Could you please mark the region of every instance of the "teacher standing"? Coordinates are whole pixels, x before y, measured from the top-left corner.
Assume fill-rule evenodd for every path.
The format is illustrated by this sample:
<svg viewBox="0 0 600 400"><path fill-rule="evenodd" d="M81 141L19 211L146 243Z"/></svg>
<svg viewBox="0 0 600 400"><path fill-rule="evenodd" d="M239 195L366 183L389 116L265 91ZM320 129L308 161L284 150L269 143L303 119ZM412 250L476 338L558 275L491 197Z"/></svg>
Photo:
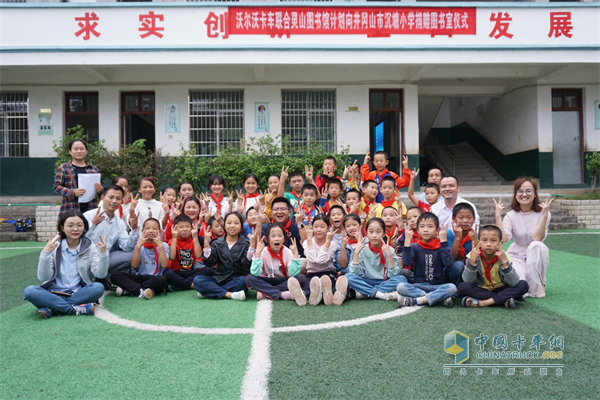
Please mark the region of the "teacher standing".
<svg viewBox="0 0 600 400"><path fill-rule="evenodd" d="M58 218L60 219L67 210L78 210L83 213L87 211L98 207L95 196L89 203L79 203L77 198L82 196L86 191L86 189L78 189L79 182L78 178L80 174L95 173L99 173L98 168L88 163L85 159L88 153L87 144L81 139L74 139L69 142L69 152L71 156L71 160L60 165L57 170L54 181L53 190L63 197ZM94 188L97 193L102 193L102 186L97 182Z"/></svg>
<svg viewBox="0 0 600 400"><path fill-rule="evenodd" d="M529 290L523 297L545 297L546 272L549 262L549 249L543 242L547 235L551 216L549 210L553 198L549 197L544 204L540 202L538 196L538 182L532 177L523 177L515 180L511 209L502 220L501 213L505 206L500 202L493 201L496 205L496 224L503 230L503 241L514 240L506 252L511 258L513 265L519 276L529 284Z"/></svg>

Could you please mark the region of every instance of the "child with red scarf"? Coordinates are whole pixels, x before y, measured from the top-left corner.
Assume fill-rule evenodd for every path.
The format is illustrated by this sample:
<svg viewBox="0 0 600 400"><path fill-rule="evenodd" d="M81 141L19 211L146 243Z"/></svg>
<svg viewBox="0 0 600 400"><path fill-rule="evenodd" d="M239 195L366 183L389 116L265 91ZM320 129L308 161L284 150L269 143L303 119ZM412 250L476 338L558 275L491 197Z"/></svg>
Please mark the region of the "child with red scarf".
<svg viewBox="0 0 600 400"><path fill-rule="evenodd" d="M302 215L302 222L309 230L312 226L312 221L314 217L318 214L322 213L322 210L315 203L318 198L318 191L316 186L312 184L305 184L302 189L302 195L303 203L294 211Z"/></svg>
<svg viewBox="0 0 600 400"><path fill-rule="evenodd" d="M356 299L376 298L382 300L395 300L399 297L395 290L397 285L406 282L410 272L401 268L398 258L393 249L383 241L385 234L385 223L379 218L371 218L366 225L366 231L369 242L360 241L357 243L349 269L349 273L345 275L348 281L348 286L356 292Z"/></svg>
<svg viewBox="0 0 600 400"><path fill-rule="evenodd" d="M372 180L367 180L362 183L363 195L362 200L359 204L357 208L357 213L363 222L363 224L367 222L372 215L376 217L377 209L381 207L379 203L376 202L376 199L378 191L378 187L376 182Z"/></svg>
<svg viewBox="0 0 600 400"><path fill-rule="evenodd" d="M245 222L246 215L249 209L253 208L257 204L259 199L258 184L258 178L254 173L249 173L244 176L243 182L243 186L245 190L245 194L240 191L236 191L237 199L235 204L234 211L237 211L242 217Z"/></svg>
<svg viewBox="0 0 600 400"><path fill-rule="evenodd" d="M420 237L417 231L417 223L418 219L423 212L420 208L413 206L408 209L406 213L406 225L408 226L408 230L411 230L412 234L411 244L416 243L420 238ZM401 257L403 251L405 240L405 231L401 232L398 236L397 245L397 254ZM412 265L410 266L402 266L406 269L412 270Z"/></svg>
<svg viewBox="0 0 600 400"><path fill-rule="evenodd" d="M364 239L361 232L361 220L359 216L355 214L347 214L342 221L343 231L340 244L338 247L334 264L342 276L348 273L349 260L351 262L353 253L358 243L363 241Z"/></svg>
<svg viewBox="0 0 600 400"><path fill-rule="evenodd" d="M444 268L452 265L452 254L447 241L447 232L445 226L439 227L439 219L435 214L427 212L421 215L417 222L417 228L420 238L416 243L412 243L412 230L405 230L405 244L402 255L402 262L405 267L413 264L414 283L403 282L398 284L397 289L398 295L398 307L422 305L433 305L441 301L445 307L453 307L452 296L456 294L456 286L451 283L445 283L444 274ZM435 236L439 234L439 239Z"/></svg>
<svg viewBox="0 0 600 400"><path fill-rule="evenodd" d="M368 153L365 157L364 162L360 169L361 173L361 178L363 182L369 180L375 181L378 186L378 191L381 185L382 179L386 176L390 176L395 180L398 188L409 186L411 173L408 167L408 157L403 155L402 168L403 168L401 177L395 173L388 170L387 166L389 162L387 153L384 151L378 151L374 153L373 166L375 167L375 171L370 172L368 163L372 159ZM379 192L376 197L376 201L380 203L383 199L383 196L381 192Z"/></svg>
<svg viewBox="0 0 600 400"><path fill-rule="evenodd" d="M225 186L225 182L222 176L217 174L209 177L208 182L208 188L211 193L208 198L209 202L208 203L209 215L213 216L218 213L223 219L233 206L233 196L225 197L223 193Z"/></svg>
<svg viewBox="0 0 600 400"><path fill-rule="evenodd" d="M272 223L267 227L263 237L259 238L257 234L251 235L247 257L252 260L250 274L246 276L246 283L247 287L257 291L257 300L269 299L274 300L295 300L299 306L305 306L307 301L306 295L309 291L306 276L300 274L301 262L295 240L291 238L291 244L288 248L283 245L287 236L282 225L278 223Z"/></svg>
<svg viewBox="0 0 600 400"><path fill-rule="evenodd" d="M398 239L404 232L404 221L398 211L398 210L393 207L389 206L383 209L381 217L385 224L385 236L384 238L387 244L394 248L395 252L397 245Z"/></svg>
<svg viewBox="0 0 600 400"><path fill-rule="evenodd" d="M205 268L202 262L202 245L200 245L198 235L198 226L194 226L190 217L186 215L179 215L173 220L172 233L172 238L169 242L169 256L170 262L168 267L163 274L167 277L170 291L194 289L193 280L196 275L213 275L214 268Z"/></svg>
<svg viewBox="0 0 600 400"><path fill-rule="evenodd" d="M480 229L480 239L467 256L468 260L462 276L464 281L459 286L460 294L465 296L462 301L463 306L469 308L483 307L495 305L503 305L509 309L516 309L515 299L523 300L523 296L529 289L529 285L525 280L521 280L517 272L513 268L511 259L502 249L502 230L494 225L486 225Z"/></svg>
<svg viewBox="0 0 600 400"><path fill-rule="evenodd" d="M477 233L477 227L474 226L475 220L475 212L472 206L467 203L460 203L455 205L452 211L452 221L453 225L452 229L448 229L447 236L451 249L454 262L452 266L445 270L446 281L452 283L458 287L462 280L462 273L467 261L466 255L478 244Z"/></svg>
<svg viewBox="0 0 600 400"><path fill-rule="evenodd" d="M160 240L160 224L158 220L154 218L148 218L144 223L141 235L135 247L131 261L132 273L118 272L114 273L111 277L112 283L117 286L115 293L118 297L124 294L130 294L143 299L152 299L156 293L162 293L167 283L167 278L163 276L163 272L168 266L169 261L167 253L169 249L167 244Z"/></svg>
<svg viewBox="0 0 600 400"><path fill-rule="evenodd" d="M381 214L384 208L388 207L392 207L402 214L402 216L406 216L406 207L401 200L401 196L397 189L395 180L391 176L383 177L382 182L380 186L380 191L383 196L383 200L379 203L382 205L378 209L377 213L377 217L381 218Z"/></svg>

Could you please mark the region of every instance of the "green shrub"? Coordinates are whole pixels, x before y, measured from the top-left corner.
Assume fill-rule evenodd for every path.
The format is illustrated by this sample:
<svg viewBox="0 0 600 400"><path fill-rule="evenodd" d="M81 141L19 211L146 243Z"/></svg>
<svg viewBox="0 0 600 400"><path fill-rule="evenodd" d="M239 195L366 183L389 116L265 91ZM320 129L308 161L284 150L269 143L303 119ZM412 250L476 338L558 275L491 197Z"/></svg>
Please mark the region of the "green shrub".
<svg viewBox="0 0 600 400"><path fill-rule="evenodd" d="M89 163L96 166L99 159L105 156L106 152L110 152L106 148L104 139L97 142L88 142L86 138L86 134L84 129L81 125L77 125L72 128L68 128L64 136L58 141L53 141L53 149L56 153L58 158L55 165L56 168L62 164L71 160L72 158L69 152L69 142L74 139L82 139L86 142L88 151L86 159Z"/></svg>
<svg viewBox="0 0 600 400"><path fill-rule="evenodd" d="M591 188L593 192L596 184L597 177L600 173L600 152L594 152L591 154L587 154L585 158L586 162L585 166L589 173L591 178Z"/></svg>

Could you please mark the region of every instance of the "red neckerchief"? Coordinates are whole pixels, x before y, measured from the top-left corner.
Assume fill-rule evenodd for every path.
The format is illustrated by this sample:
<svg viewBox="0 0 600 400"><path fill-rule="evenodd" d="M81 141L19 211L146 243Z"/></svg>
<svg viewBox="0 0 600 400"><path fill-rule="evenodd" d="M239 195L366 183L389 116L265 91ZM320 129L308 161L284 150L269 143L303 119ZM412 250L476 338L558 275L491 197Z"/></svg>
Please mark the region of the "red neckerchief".
<svg viewBox="0 0 600 400"><path fill-rule="evenodd" d="M389 201L385 201L385 200L380 203L383 207L383 208L388 207L393 207L393 206L396 201L397 200L393 199Z"/></svg>
<svg viewBox="0 0 600 400"><path fill-rule="evenodd" d="M376 169L375 171L376 175L379 179L379 185L380 185L384 176L389 173L389 171L386 167L381 175Z"/></svg>
<svg viewBox="0 0 600 400"><path fill-rule="evenodd" d="M388 238L388 243L392 243L392 240L395 236L397 232L397 225L395 225L391 233L385 227L385 231Z"/></svg>
<svg viewBox="0 0 600 400"><path fill-rule="evenodd" d="M417 241L418 245L426 249L433 250L439 249L441 246L439 238L435 238L431 241L426 243L424 242L420 239Z"/></svg>
<svg viewBox="0 0 600 400"><path fill-rule="evenodd" d="M382 243L379 248L373 247L369 241L368 245L369 249L375 254L377 254L377 252L380 256L380 261L378 265L385 265L385 257L383 253L382 248L380 248L384 245Z"/></svg>
<svg viewBox="0 0 600 400"><path fill-rule="evenodd" d="M119 207L119 215L121 219L123 216L123 208L121 204Z"/></svg>
<svg viewBox="0 0 600 400"><path fill-rule="evenodd" d="M314 209L315 209L315 205L313 203L313 205L309 211L305 204L302 204L300 207L303 209L308 218L308 224L306 225L310 226L311 220L311 214Z"/></svg>
<svg viewBox="0 0 600 400"><path fill-rule="evenodd" d="M272 259L277 259L280 261L281 267L281 271L284 276L285 277L289 277L288 271L286 266L283 260L283 248L281 249L279 254L274 253L269 246L267 249Z"/></svg>
<svg viewBox="0 0 600 400"><path fill-rule="evenodd" d="M143 247L145 248L152 249L154 250L155 256L156 266L155 270L152 275L156 275L157 272L159 267L159 253L158 246L153 244L148 243L144 243Z"/></svg>
<svg viewBox="0 0 600 400"><path fill-rule="evenodd" d="M350 244L354 244L358 243L358 241L354 239L348 239L347 243Z"/></svg>
<svg viewBox="0 0 600 400"><path fill-rule="evenodd" d="M369 212L370 205L375 203L375 199L374 198L371 202L367 202L363 197L363 201L365 204L365 208L364 206L363 211L367 216L368 218Z"/></svg>
<svg viewBox="0 0 600 400"><path fill-rule="evenodd" d="M414 231L413 232L413 237L411 243L412 245L412 243L416 243L421 240L420 234L419 236L418 233Z"/></svg>
<svg viewBox="0 0 600 400"><path fill-rule="evenodd" d="M294 191L293 190L290 192L297 200L297 204L299 207L301 200L301 193L300 195L296 195Z"/></svg>
<svg viewBox="0 0 600 400"><path fill-rule="evenodd" d="M467 232L465 236L461 239L459 247L459 255L463 262L466 262L465 245L467 243L471 241L471 239Z"/></svg>
<svg viewBox="0 0 600 400"><path fill-rule="evenodd" d="M246 202L248 198L255 198L259 196L258 192L253 194L244 194L243 196L243 200L244 210L246 206Z"/></svg>
<svg viewBox="0 0 600 400"><path fill-rule="evenodd" d="M221 193L220 192L220 196L217 200L214 196L212 192L210 196L215 203L216 203L217 213L220 214L221 214L221 209L222 207L221 202L223 198L223 194Z"/></svg>
<svg viewBox="0 0 600 400"><path fill-rule="evenodd" d="M494 264L499 260L498 256L494 256L494 258L489 262L487 261L483 255L480 257L482 262L484 265L484 271L486 279L491 283L492 289L494 289L494 285L491 278L491 269Z"/></svg>

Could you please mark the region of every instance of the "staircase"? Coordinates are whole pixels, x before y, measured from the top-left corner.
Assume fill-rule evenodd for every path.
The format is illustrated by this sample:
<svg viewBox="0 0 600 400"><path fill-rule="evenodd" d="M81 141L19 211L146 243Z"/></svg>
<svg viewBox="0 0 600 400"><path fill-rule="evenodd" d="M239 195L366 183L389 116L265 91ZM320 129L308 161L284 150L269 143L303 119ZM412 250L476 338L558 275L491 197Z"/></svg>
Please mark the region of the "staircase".
<svg viewBox="0 0 600 400"><path fill-rule="evenodd" d="M492 198L497 200L500 195L491 193L487 194L464 193L461 180L461 191L459 196L471 202L476 206L480 219L480 225L495 224L495 206ZM556 201L552 203L550 208L551 218L549 229L554 230L586 229L585 223L578 223L577 217L569 215L567 210L563 210L559 202ZM503 218L510 209L510 205L512 201L512 194L506 194L505 190L501 196L503 204L506 206ZM548 193L539 193L540 199L545 199Z"/></svg>
<svg viewBox="0 0 600 400"><path fill-rule="evenodd" d="M456 144L447 146L454 156L454 160L455 170L454 174L458 179L461 186L502 185L504 181L502 177L470 146L467 142L461 142Z"/></svg>
<svg viewBox="0 0 600 400"><path fill-rule="evenodd" d="M0 223L0 242L25 241L35 241L37 236L35 224L34 222L33 227L28 229L24 232L15 232L15 225L7 222ZM35 218L37 206L24 206L16 205L14 206L0 206L0 218L2 218L6 221L11 220L15 220L23 218Z"/></svg>

